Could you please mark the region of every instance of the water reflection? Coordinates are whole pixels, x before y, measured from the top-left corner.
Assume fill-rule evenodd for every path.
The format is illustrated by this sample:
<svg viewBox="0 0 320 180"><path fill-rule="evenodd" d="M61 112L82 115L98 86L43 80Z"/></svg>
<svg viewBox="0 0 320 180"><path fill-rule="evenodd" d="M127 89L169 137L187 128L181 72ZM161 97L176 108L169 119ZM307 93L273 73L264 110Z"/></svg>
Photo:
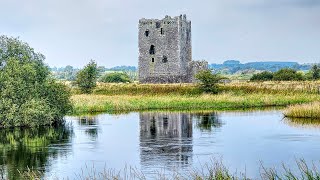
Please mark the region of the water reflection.
<svg viewBox="0 0 320 180"><path fill-rule="evenodd" d="M140 113L140 151L141 165L146 166L158 164L160 166L168 166L172 165L174 166L187 165L190 163L192 152L192 122L191 115L186 113L173 113L165 112L159 113L147 112L145 113Z"/></svg>
<svg viewBox="0 0 320 180"><path fill-rule="evenodd" d="M4 129L0 130L0 153L1 159L0 163L1 171L1 179L21 179L21 174L18 172L25 172L28 167L39 171L40 175L45 172L45 167L50 166L50 160L55 159L59 156L66 155L70 150L70 142L72 134L72 128L68 125L57 128L48 127L44 127L37 129L22 129L18 128L14 129ZM53 145L60 148L49 148Z"/></svg>
<svg viewBox="0 0 320 180"><path fill-rule="evenodd" d="M283 122L289 125L290 126L300 128L318 128L319 130L320 126L320 119L303 118L285 118L284 117Z"/></svg>
<svg viewBox="0 0 320 180"><path fill-rule="evenodd" d="M150 169L150 166L164 168L173 169L181 167L184 168L192 168L193 140L193 123L195 123L195 127L201 131L212 131L223 126L223 124L216 113L212 112L206 113L203 112L199 113L166 112L165 112L147 112L143 113L140 113L140 160L142 169Z"/></svg>
<svg viewBox="0 0 320 180"><path fill-rule="evenodd" d="M97 139L98 137L99 126L98 121L98 117L96 116L82 116L84 117L79 117L79 119L78 123L81 129L82 128L83 128L86 134L93 140Z"/></svg>
<svg viewBox="0 0 320 180"><path fill-rule="evenodd" d="M200 129L202 131L212 131L214 129L222 127L223 123L222 122L219 118L218 114L214 112L210 113L197 113L193 114L194 119L195 117L196 123L196 127Z"/></svg>

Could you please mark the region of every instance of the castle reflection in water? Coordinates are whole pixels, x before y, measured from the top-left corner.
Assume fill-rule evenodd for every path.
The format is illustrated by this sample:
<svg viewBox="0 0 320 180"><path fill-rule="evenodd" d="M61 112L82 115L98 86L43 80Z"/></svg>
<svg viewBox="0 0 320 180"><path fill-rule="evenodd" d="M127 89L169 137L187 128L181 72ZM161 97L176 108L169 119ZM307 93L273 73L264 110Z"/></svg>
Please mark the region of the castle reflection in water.
<svg viewBox="0 0 320 180"><path fill-rule="evenodd" d="M140 152L141 162L142 166L146 165L145 166L157 164L164 167L170 166L187 166L192 157L192 153L193 149L192 144L192 118L190 114L184 113L171 113L167 112L161 113L145 112L147 113L140 113ZM159 162L160 158L162 162Z"/></svg>

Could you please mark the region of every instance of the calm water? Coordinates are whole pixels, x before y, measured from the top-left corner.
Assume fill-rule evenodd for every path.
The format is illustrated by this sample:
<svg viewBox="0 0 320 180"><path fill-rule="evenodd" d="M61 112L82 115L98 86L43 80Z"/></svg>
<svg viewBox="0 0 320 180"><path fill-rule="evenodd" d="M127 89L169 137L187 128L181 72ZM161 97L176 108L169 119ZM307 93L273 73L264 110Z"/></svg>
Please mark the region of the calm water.
<svg viewBox="0 0 320 180"><path fill-rule="evenodd" d="M222 159L223 163L233 172L238 171L245 172L250 177L259 177L260 167L260 160L267 167L281 168L283 162L293 167L296 159L302 157L308 162L320 160L320 128L319 123L306 121L300 122L284 119L280 111L271 110L267 111L191 113L155 112L133 113L118 115L105 114L92 117L67 117L67 126L56 129L52 128L45 128L29 130L1 130L0 152L2 157L0 163L0 173L12 179L19 177L17 169L24 170L28 167L32 167L42 172L45 179L64 178L75 179L84 172L91 170L93 166L96 171L102 171L105 167L120 170L127 166L136 167L149 177L158 172L169 173L173 171L182 173L193 168L199 168L206 162L210 162L212 158Z"/></svg>

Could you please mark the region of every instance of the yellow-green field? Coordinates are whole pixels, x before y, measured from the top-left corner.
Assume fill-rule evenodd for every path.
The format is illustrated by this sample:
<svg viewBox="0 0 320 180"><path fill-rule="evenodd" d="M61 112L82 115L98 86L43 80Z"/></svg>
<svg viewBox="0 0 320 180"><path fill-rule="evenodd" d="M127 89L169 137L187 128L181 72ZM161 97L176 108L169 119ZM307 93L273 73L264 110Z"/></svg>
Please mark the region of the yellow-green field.
<svg viewBox="0 0 320 180"><path fill-rule="evenodd" d="M129 111L154 110L159 110L163 109L170 110L203 110L207 109L218 110L238 109L258 107L283 106L320 101L320 95L318 95L318 88L320 84L317 80L316 82L264 82L260 83L252 82L247 82L223 84L220 85L221 93L216 95L210 94L202 94L195 84L111 84L101 83L94 89L93 93L89 95L79 94L75 88L73 91L72 101L74 106L73 114L85 113L106 112L111 113ZM286 111L286 115L291 116L287 113L290 111ZM293 106L299 109L300 106Z"/></svg>

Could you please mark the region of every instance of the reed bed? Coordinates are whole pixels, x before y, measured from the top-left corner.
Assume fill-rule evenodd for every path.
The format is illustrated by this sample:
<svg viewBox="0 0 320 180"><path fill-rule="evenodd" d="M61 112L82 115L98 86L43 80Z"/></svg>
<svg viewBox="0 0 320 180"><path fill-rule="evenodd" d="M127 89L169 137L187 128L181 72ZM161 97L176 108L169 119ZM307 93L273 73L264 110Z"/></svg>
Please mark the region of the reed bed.
<svg viewBox="0 0 320 180"><path fill-rule="evenodd" d="M300 104L288 106L284 111L284 115L287 117L294 118L305 118L316 119L320 119L320 102L318 101L316 102L308 103L304 104Z"/></svg>
<svg viewBox="0 0 320 180"><path fill-rule="evenodd" d="M320 92L320 81L265 81L263 82L237 82L225 84L221 86L221 89L225 91L233 92L248 93L267 93L271 94L280 93L284 94L289 93L300 93L319 94Z"/></svg>
<svg viewBox="0 0 320 180"><path fill-rule="evenodd" d="M199 95L202 93L198 88L197 84L149 84L127 83L98 83L97 87L93 90L93 94L100 95ZM273 81L266 81L264 82L231 82L233 83L220 84L219 87L222 92L230 92L246 94L255 93L282 94L293 93L297 93L320 94L320 81L283 81L279 82ZM80 94L80 92L77 88L73 88L73 94Z"/></svg>
<svg viewBox="0 0 320 180"><path fill-rule="evenodd" d="M194 95L201 94L201 93L195 84L146 84L126 83L98 83L97 87L94 89L93 94L106 95Z"/></svg>
<svg viewBox="0 0 320 180"><path fill-rule="evenodd" d="M205 94L195 96L181 95L159 95L155 96L147 95L112 95L114 96L106 95L73 95L71 99L74 106L73 110L73 114L104 112L112 113L128 111L155 110L207 110L205 109L220 110L237 109L259 107L282 106L293 104L305 103L320 100L320 96L312 94L274 94L272 95L268 94L256 93L243 95L234 93L223 93L215 95Z"/></svg>

